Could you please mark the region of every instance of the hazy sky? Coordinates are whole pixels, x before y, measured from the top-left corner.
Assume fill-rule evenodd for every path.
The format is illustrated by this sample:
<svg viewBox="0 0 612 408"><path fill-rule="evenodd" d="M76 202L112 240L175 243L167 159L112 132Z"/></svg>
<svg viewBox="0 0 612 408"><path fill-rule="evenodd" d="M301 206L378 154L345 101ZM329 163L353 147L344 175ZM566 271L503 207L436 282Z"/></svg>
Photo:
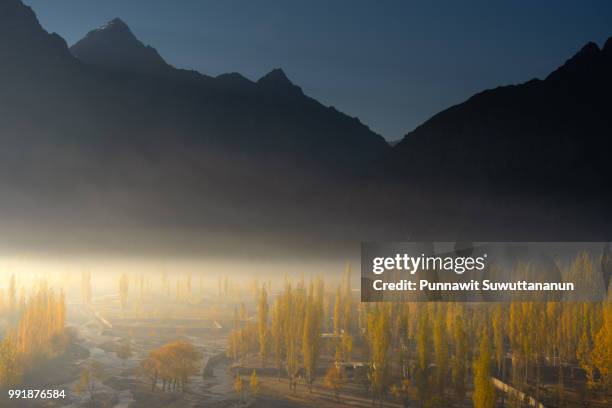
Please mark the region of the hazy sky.
<svg viewBox="0 0 612 408"><path fill-rule="evenodd" d="M115 17L123 19L144 43L154 46L168 62L178 67L194 69L210 75L236 71L255 80L273 68L282 67L290 78L308 94L361 120L390 140L399 138L435 113L484 89L544 76L567 59L590 39L601 45L612 33L612 1L602 1L422 1L326 1L138 0L25 0L35 11L44 27L63 36L71 45L90 30Z"/></svg>

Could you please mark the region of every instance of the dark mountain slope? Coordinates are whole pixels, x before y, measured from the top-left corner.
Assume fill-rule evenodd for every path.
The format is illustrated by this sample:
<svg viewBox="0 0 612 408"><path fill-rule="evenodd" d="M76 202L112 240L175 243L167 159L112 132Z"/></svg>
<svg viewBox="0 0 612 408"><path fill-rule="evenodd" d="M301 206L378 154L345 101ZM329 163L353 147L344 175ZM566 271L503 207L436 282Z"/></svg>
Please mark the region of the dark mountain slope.
<svg viewBox="0 0 612 408"><path fill-rule="evenodd" d="M0 33L2 37L0 44L0 51L7 60L3 60L3 67L15 67L19 65L26 65L35 61L46 61L50 63L56 63L70 56L65 41L56 34L49 34L42 29L30 7L24 6L21 2L12 0L3 0L0 4L0 18L2 22L0 26Z"/></svg>
<svg viewBox="0 0 612 408"><path fill-rule="evenodd" d="M608 161L612 142L612 41L608 40L601 51L595 44L590 43L544 80L533 80L520 85L501 87L483 92L434 116L405 137L385 159L385 171L387 175L416 183L430 190L451 190L467 192L502 191L510 194L514 192L536 193L592 191L595 196L610 192L609 181L612 171Z"/></svg>
<svg viewBox="0 0 612 408"><path fill-rule="evenodd" d="M240 234L246 231L286 236L336 228L329 220L339 223L344 216L343 175L389 149L384 140L355 119L304 95L280 70L275 70L257 83L233 73L215 78L171 67L149 71L141 65L111 68L78 60L59 36L44 32L31 9L16 0L0 1L0 133L0 195L0 224L4 231L12 231L9 241L23 234L43 238L45 232L65 231L68 236L76 229L93 239L99 229L172 230L170 235L159 234L161 238L179 240L182 226L194 234ZM149 63L162 68L161 59L151 58ZM113 237L103 245L119 243ZM135 47L147 47L131 41Z"/></svg>
<svg viewBox="0 0 612 408"><path fill-rule="evenodd" d="M369 181L363 188L366 206L365 214L385 214L384 219L394 221L386 224L385 235L397 239L430 237L435 240L460 238L474 241L553 240L609 240L612 226L609 210L612 200L610 155L612 141L612 39L601 49L591 42L544 80L535 79L519 85L499 87L476 94L464 102L440 112L411 132L370 168Z"/></svg>
<svg viewBox="0 0 612 408"><path fill-rule="evenodd" d="M570 239L591 238L593 220L605 231L609 218L583 205L609 191L607 184L610 125L610 40L602 50L589 46L545 80L487 91L432 118L391 149L384 140L355 119L308 97L277 68L256 82L234 73L211 77L171 67L138 40L130 39L134 55L149 55L123 67L94 63L96 52L104 55L107 39L120 48L123 35L81 44L89 62L74 58L61 38L42 30L33 12L17 0L0 1L0 154L0 230L10 231L9 238L28 244L27 233L39 240L64 242L57 230L68 236L65 245L126 246L156 237L163 247L202 248L202 236L216 242L231 234L241 246L247 236L262 242L265 235L283 244L309 237L311 244L326 246L326 240L352 240L451 239L466 226L506 232L523 225L515 219L530 220L530 234L488 235L487 239L536 238L532 231L542 231L538 239L561 238L550 234L568 216L581 227L567 225ZM355 169L380 169L377 179L357 179L344 177ZM502 193L512 198L488 202L482 200ZM558 199L561 194L580 202L576 205ZM478 241L486 237L471 235L463 238Z"/></svg>
<svg viewBox="0 0 612 408"><path fill-rule="evenodd" d="M89 34L73 47L72 51L87 60L82 62L72 56L60 36L44 32L31 9L16 0L3 0L0 5L0 57L4 63L0 66L1 106L16 128L28 127L31 139L47 138L53 142L66 139L118 148L133 145L145 145L149 148L156 143L189 145L193 148L211 148L244 153L267 160L271 157L283 161L340 170L374 158L387 149L384 139L371 131L357 120L325 106L304 95L277 69L257 84L237 75L225 75L215 78L171 67L151 48L138 41L122 21L114 20L102 28ZM4 127L4 137L11 137L15 132ZM277 76L285 78L279 82Z"/></svg>

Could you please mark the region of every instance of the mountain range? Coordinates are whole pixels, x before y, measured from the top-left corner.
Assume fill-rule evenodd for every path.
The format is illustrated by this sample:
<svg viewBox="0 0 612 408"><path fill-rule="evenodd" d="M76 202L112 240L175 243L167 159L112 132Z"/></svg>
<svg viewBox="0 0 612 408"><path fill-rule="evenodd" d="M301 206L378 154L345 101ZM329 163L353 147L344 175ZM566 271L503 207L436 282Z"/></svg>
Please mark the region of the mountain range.
<svg viewBox="0 0 612 408"><path fill-rule="evenodd" d="M54 231L61 226L73 246L95 228L99 236L119 230L131 231L129 242L152 239L147 230L164 231L175 240L172 245L188 250L202 233L215 237L230 235L245 237L280 236L282 242L311 235L317 241L422 238L505 232L504 238L522 236L520 232L544 231L542 237L560 237L565 232L592 237L607 232L610 170L608 163L612 132L611 105L612 40L608 40L602 49L591 42L545 79L487 90L432 117L392 146L357 119L308 97L277 67L256 82L232 72L215 77L173 67L153 48L140 42L122 20L114 18L70 47L56 34L49 34L41 27L33 11L18 0L1 0L0 5L0 118L0 191L6 199L0 205L0 228L13 233L12 240L26 244L46 240L43 230ZM559 221L569 216L581 227L571 228ZM104 245L120 245L107 237Z"/></svg>
<svg viewBox="0 0 612 408"><path fill-rule="evenodd" d="M251 154L271 155L280 151L284 154L327 164L357 163L374 158L388 148L385 140L355 119L323 105L303 94L299 87L293 85L280 69L274 70L255 83L237 74L227 74L214 78L191 71L175 69L164 61L155 50L142 44L121 20L116 19L93 31L69 49L59 36L44 32L32 10L17 0L5 0L0 7L4 37L1 52L4 60L12 61L10 65L2 67L3 78L17 84L22 98L29 98L30 111L40 108L42 115L65 116L52 111L64 108L67 100L75 110L70 119L87 119L83 126L91 128L96 136L110 143L126 130L131 135L122 135L121 140L144 138L148 141L158 138L169 140L169 136L159 135L167 129L172 129L172 139L247 151ZM36 94L47 94L55 103L39 106L24 86ZM92 115L106 123L106 129L90 121ZM151 127L159 134L151 136Z"/></svg>

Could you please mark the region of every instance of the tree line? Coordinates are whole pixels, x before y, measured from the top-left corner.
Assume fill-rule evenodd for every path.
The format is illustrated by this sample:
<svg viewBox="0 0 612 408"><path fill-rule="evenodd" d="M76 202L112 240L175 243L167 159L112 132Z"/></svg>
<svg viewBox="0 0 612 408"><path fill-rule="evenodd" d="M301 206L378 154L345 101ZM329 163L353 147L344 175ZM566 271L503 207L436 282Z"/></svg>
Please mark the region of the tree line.
<svg viewBox="0 0 612 408"><path fill-rule="evenodd" d="M566 376L579 368L587 375L583 385L591 398L609 398L612 384L612 305L609 294L604 302L560 302L526 301L468 304L454 302L442 303L361 303L350 294L350 271L348 269L336 291L325 291L324 279L314 278L308 284L301 280L294 284L287 280L281 291L271 300L269 286L262 285L256 293L256 310L251 319L244 302L235 310L234 327L228 338L228 354L237 364L246 363L247 356L258 355L263 367L271 356L279 377L287 377L290 390L295 391L300 376L308 390L312 389L322 354L325 350L324 339L331 339L333 361L322 382L340 398L343 385L347 380L342 363L352 362L355 347L359 349L358 359L365 359L366 375L353 381L361 381L368 388L373 404L392 397L409 405L417 401L424 407L440 407L464 404L469 398L476 407L489 408L504 396L494 390L491 377L496 377L540 401L544 396L551 402L562 406L567 397ZM592 260L583 253L568 266L573 278L590 279L593 268ZM552 367L557 370L555 395L543 395L542 367Z"/></svg>
<svg viewBox="0 0 612 408"><path fill-rule="evenodd" d="M7 297L8 301L1 313L13 322L6 331L0 344L0 386L8 387L20 384L25 373L41 361L62 353L67 347L70 342L70 334L65 328L66 311L65 298L63 292L57 293L44 282L37 284L26 300L25 295L19 296L23 299L17 303L15 277L11 276L9 284Z"/></svg>

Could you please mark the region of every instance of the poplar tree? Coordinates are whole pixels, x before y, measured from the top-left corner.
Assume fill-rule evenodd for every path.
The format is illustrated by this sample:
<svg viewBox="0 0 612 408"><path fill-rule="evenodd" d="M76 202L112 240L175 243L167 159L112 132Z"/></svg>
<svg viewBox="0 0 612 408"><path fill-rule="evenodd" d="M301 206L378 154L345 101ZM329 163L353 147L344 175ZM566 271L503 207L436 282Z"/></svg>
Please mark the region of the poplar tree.
<svg viewBox="0 0 612 408"><path fill-rule="evenodd" d="M353 303L352 304L351 281L351 273L352 275L351 265L347 263L343 278L342 303L342 330L341 341L342 357L345 361L349 361L351 357L352 347L352 339L350 334Z"/></svg>
<svg viewBox="0 0 612 408"><path fill-rule="evenodd" d="M258 306L257 310L258 320L259 348L259 355L260 353L262 367L264 367L266 362L267 354L268 327L267 329L268 321L268 304L267 295L265 287L262 287L259 293Z"/></svg>
<svg viewBox="0 0 612 408"><path fill-rule="evenodd" d="M8 290L8 306L9 310L11 313L15 311L17 306L17 299L15 275L13 274L10 279Z"/></svg>
<svg viewBox="0 0 612 408"><path fill-rule="evenodd" d="M445 310L442 304L437 304L438 313L434 322L433 338L434 348L434 352L436 367L436 387L437 385L438 396L442 397L445 390L445 383L447 374L448 362L448 342L444 317Z"/></svg>
<svg viewBox="0 0 612 408"><path fill-rule="evenodd" d="M603 314L603 323L594 340L594 347L592 353L592 362L599 372L601 384L604 394L612 387L612 302L608 302L604 305Z"/></svg>
<svg viewBox="0 0 612 408"><path fill-rule="evenodd" d="M342 353L341 334L342 336L342 294L341 289L339 286L336 291L336 295L335 300L333 314L333 323L335 351L335 361L342 361L343 358Z"/></svg>
<svg viewBox="0 0 612 408"><path fill-rule="evenodd" d="M472 396L474 405L475 408L493 408L495 404L495 391L490 378L490 363L491 357L488 333L485 333L482 337L480 344L478 356L474 364L474 391Z"/></svg>
<svg viewBox="0 0 612 408"><path fill-rule="evenodd" d="M16 336L14 332L11 331L6 334L4 338L0 343L0 386L8 388L9 387L17 385L21 383L23 373L23 369L18 360L16 341Z"/></svg>
<svg viewBox="0 0 612 408"><path fill-rule="evenodd" d="M372 311L368 314L367 329L367 336L370 355L370 375L373 404L378 398L382 403L382 396L386 391L388 383L389 357L389 349L391 341L391 333L389 321L389 310L388 305L382 304L376 304Z"/></svg>
<svg viewBox="0 0 612 408"><path fill-rule="evenodd" d="M254 368L250 377L249 382L249 386L251 394L256 395L259 393L259 382L256 371Z"/></svg>
<svg viewBox="0 0 612 408"><path fill-rule="evenodd" d="M283 343L282 332L282 320L281 301L280 299L276 299L273 305L272 311L271 324L271 328L273 344L274 358L278 374L278 378L280 379L283 362L283 351L282 347Z"/></svg>
<svg viewBox="0 0 612 408"><path fill-rule="evenodd" d="M430 396L429 371L430 355L429 349L430 329L428 311L428 307L424 304L420 304L418 312L418 324L416 333L417 339L417 365L415 375L415 383L417 390L419 400L424 401L428 401Z"/></svg>
<svg viewBox="0 0 612 408"><path fill-rule="evenodd" d="M239 395L241 403L244 399L244 386L242 378L239 373L237 373L234 382L234 388L235 392Z"/></svg>
<svg viewBox="0 0 612 408"><path fill-rule="evenodd" d="M127 307L128 294L129 290L129 279L126 273L122 273L119 279L119 296L120 304L122 311L125 311Z"/></svg>
<svg viewBox="0 0 612 408"><path fill-rule="evenodd" d="M315 378L317 361L319 352L321 317L321 307L318 301L315 297L314 288L314 283L311 283L310 289L307 302L303 330L302 349L306 383L310 392Z"/></svg>
<svg viewBox="0 0 612 408"><path fill-rule="evenodd" d="M500 375L502 374L503 365L504 347L504 332L505 322L504 317L503 308L502 304L497 304L493 307L492 318L493 340L495 353L495 357L497 364L497 374Z"/></svg>
<svg viewBox="0 0 612 408"><path fill-rule="evenodd" d="M453 336L455 350L452 362L451 373L454 393L456 398L459 403L465 398L466 386L466 363L468 345L462 316L457 314L453 327L454 331Z"/></svg>

